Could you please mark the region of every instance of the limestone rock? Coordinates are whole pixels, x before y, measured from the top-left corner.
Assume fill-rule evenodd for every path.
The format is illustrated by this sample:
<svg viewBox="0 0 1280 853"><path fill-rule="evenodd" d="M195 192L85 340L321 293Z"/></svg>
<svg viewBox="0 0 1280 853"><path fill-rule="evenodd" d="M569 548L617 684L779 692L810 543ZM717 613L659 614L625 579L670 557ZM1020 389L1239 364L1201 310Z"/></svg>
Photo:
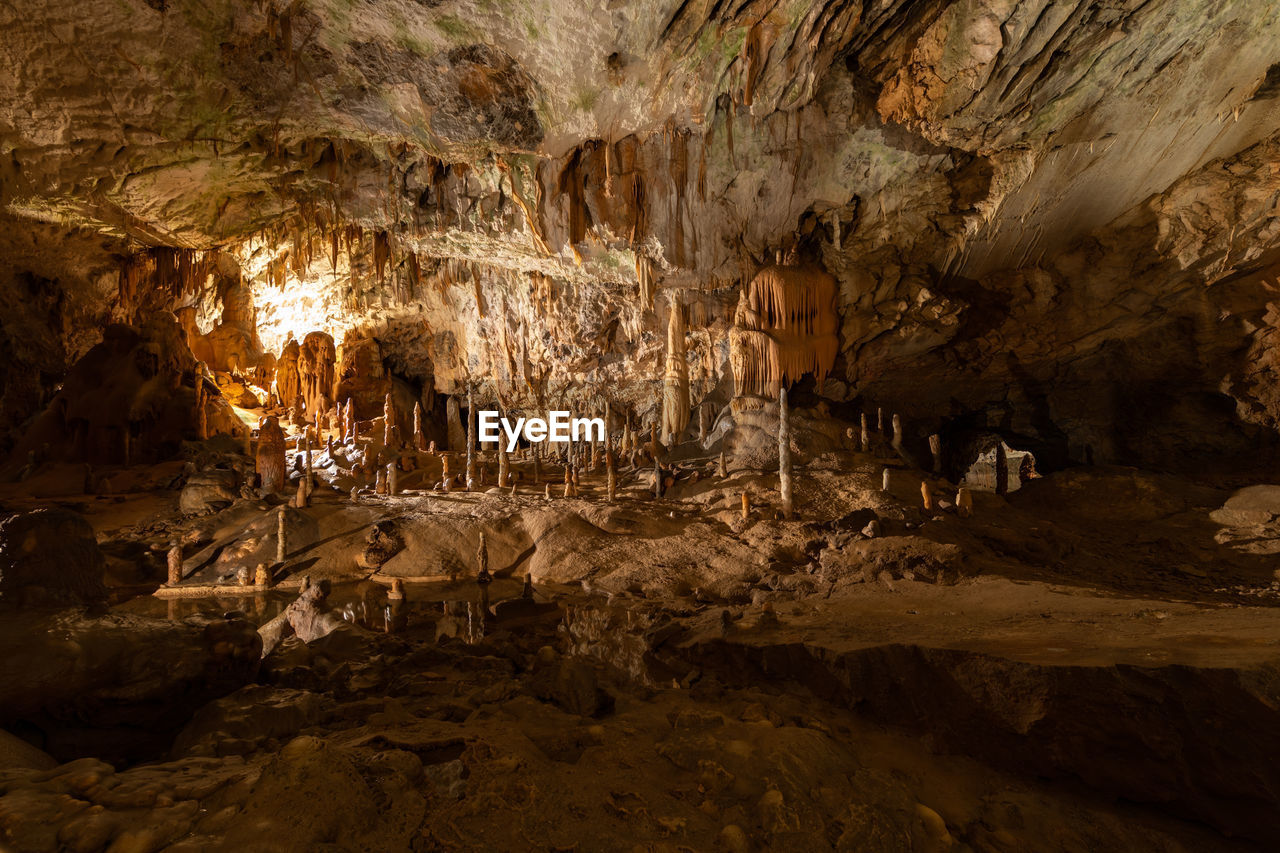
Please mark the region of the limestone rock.
<svg viewBox="0 0 1280 853"><path fill-rule="evenodd" d="M105 562L91 525L81 515L56 507L45 507L9 516L0 521L0 605L13 607L36 606L69 606L102 601L106 595L103 577Z"/></svg>

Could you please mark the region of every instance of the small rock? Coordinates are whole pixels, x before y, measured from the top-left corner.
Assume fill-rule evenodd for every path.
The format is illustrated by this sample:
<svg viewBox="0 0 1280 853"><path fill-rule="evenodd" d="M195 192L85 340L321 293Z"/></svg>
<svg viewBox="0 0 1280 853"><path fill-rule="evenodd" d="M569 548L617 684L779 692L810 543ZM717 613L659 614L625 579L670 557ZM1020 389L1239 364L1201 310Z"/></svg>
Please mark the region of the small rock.
<svg viewBox="0 0 1280 853"><path fill-rule="evenodd" d="M737 825L731 824L723 827L716 840L716 848L727 853L747 853L751 849L749 841L744 831Z"/></svg>

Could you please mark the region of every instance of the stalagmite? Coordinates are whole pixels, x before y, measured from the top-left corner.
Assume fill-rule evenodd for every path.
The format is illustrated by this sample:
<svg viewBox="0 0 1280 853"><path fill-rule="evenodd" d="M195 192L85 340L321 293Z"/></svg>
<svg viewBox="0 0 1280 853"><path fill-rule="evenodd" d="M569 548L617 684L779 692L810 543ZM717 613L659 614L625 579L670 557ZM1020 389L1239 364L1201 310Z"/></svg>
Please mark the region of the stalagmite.
<svg viewBox="0 0 1280 853"><path fill-rule="evenodd" d="M284 507L280 507L277 514L276 562L281 563L285 562L287 551L286 516L286 511Z"/></svg>
<svg viewBox="0 0 1280 853"><path fill-rule="evenodd" d="M467 395L468 412L467 417L465 486L468 491L472 490L475 484L476 471L475 460L476 414L472 389L468 388Z"/></svg>
<svg viewBox="0 0 1280 853"><path fill-rule="evenodd" d="M784 385L779 392L779 414L778 445L780 490L783 518L789 520L793 517L792 466L791 449L791 431L786 389Z"/></svg>
<svg viewBox="0 0 1280 853"><path fill-rule="evenodd" d="M450 482L451 478L450 469L450 454L447 452L441 454L442 468L442 477L443 489L446 494L450 491Z"/></svg>
<svg viewBox="0 0 1280 853"><path fill-rule="evenodd" d="M887 492L890 490L890 486L891 470L888 468L884 468L882 472L882 491Z"/></svg>
<svg viewBox="0 0 1280 853"><path fill-rule="evenodd" d="M972 496L969 489L961 486L956 493L956 504L957 514L962 518L967 518L972 515L973 507Z"/></svg>
<svg viewBox="0 0 1280 853"><path fill-rule="evenodd" d="M750 494L744 491L741 496L741 515L743 520L748 519L750 514Z"/></svg>
<svg viewBox="0 0 1280 853"><path fill-rule="evenodd" d="M934 511L936 505L932 488L928 481L921 481L921 487L922 503L924 511L929 512Z"/></svg>
<svg viewBox="0 0 1280 853"><path fill-rule="evenodd" d="M256 470L261 479L261 488L268 493L279 492L285 486L286 467L284 434L275 417L267 417L260 423L256 462Z"/></svg>
<svg viewBox="0 0 1280 853"><path fill-rule="evenodd" d="M883 407L877 407L877 425L876 429L879 434L883 435L884 431L883 412Z"/></svg>
<svg viewBox="0 0 1280 853"><path fill-rule="evenodd" d="M308 506L308 492L306 485L305 478L300 478L298 482L298 487L296 495L294 499L294 506L298 508L304 508Z"/></svg>
<svg viewBox="0 0 1280 853"><path fill-rule="evenodd" d="M551 484L549 481L545 486L544 497L548 500L552 499Z"/></svg>
<svg viewBox="0 0 1280 853"><path fill-rule="evenodd" d="M375 480L375 489L374 491L376 495L387 495L387 489L386 468L378 467L376 471Z"/></svg>
<svg viewBox="0 0 1280 853"><path fill-rule="evenodd" d="M404 581L400 578L393 578L391 582L391 586L387 594L388 600L404 600L406 596L405 593Z"/></svg>
<svg viewBox="0 0 1280 853"><path fill-rule="evenodd" d="M207 411L205 406L207 393L203 376L203 364L198 364L195 377L196 395L195 412L197 428L196 434L197 440L204 440L208 438L208 432Z"/></svg>
<svg viewBox="0 0 1280 853"><path fill-rule="evenodd" d="M311 443L309 437L304 439L303 454L303 480L307 495L311 492L313 483L312 476L312 462Z"/></svg>
<svg viewBox="0 0 1280 853"><path fill-rule="evenodd" d="M900 415L894 414L892 417L892 446L895 451L900 451L902 447L902 443L903 435Z"/></svg>
<svg viewBox="0 0 1280 853"><path fill-rule="evenodd" d="M703 403L699 408L699 436L698 440L700 445L705 443L710 429L710 411L707 404Z"/></svg>
<svg viewBox="0 0 1280 853"><path fill-rule="evenodd" d="M933 467L932 469L935 474L941 474L942 468L942 456L941 437L937 434L931 434L928 440L933 462Z"/></svg>
<svg viewBox="0 0 1280 853"><path fill-rule="evenodd" d="M271 575L267 566L265 563L258 563L255 568L254 577L254 586L263 589L270 587L271 583Z"/></svg>
<svg viewBox="0 0 1280 853"><path fill-rule="evenodd" d="M669 447L675 447L687 427L690 418L689 403L689 380L686 339L683 307L678 296L673 296L669 309L666 371L664 376L662 414L662 441Z"/></svg>
<svg viewBox="0 0 1280 853"><path fill-rule="evenodd" d="M385 396L384 405L384 432L383 443L389 449L398 448L399 442L398 414L393 399L392 395L389 391Z"/></svg>
<svg viewBox="0 0 1280 853"><path fill-rule="evenodd" d="M1003 496L1007 495L1009 483L1008 461L1003 441L998 441L995 450L995 488L996 494Z"/></svg>
<svg viewBox="0 0 1280 853"><path fill-rule="evenodd" d="M513 497L517 495L518 482L513 479L511 485L510 497Z"/></svg>
<svg viewBox="0 0 1280 853"><path fill-rule="evenodd" d="M611 503L615 502L616 498L617 480L617 466L613 451L606 452L605 460L607 483L607 500Z"/></svg>
<svg viewBox="0 0 1280 853"><path fill-rule="evenodd" d="M386 474L387 494L393 496L398 494L398 470L397 463L393 461L386 465Z"/></svg>
<svg viewBox="0 0 1280 853"><path fill-rule="evenodd" d="M860 443L862 452L869 452L870 443L869 436L868 422L866 413L862 413L860 417Z"/></svg>
<svg viewBox="0 0 1280 853"><path fill-rule="evenodd" d="M498 464L497 487L504 488L508 485L509 473L509 459L506 450L506 442L499 439L498 446Z"/></svg>
<svg viewBox="0 0 1280 853"><path fill-rule="evenodd" d="M422 408L420 402L415 402L413 413L413 437L412 435L413 447L415 450L422 451L426 449L426 444L425 437L422 430Z"/></svg>
<svg viewBox="0 0 1280 853"><path fill-rule="evenodd" d="M722 450L719 455L718 464L718 476L722 479L727 478L727 461L725 452Z"/></svg>
<svg viewBox="0 0 1280 853"><path fill-rule="evenodd" d="M612 413L610 404L606 399L604 417L605 429L605 452L611 454L614 452L614 448L612 426Z"/></svg>
<svg viewBox="0 0 1280 853"><path fill-rule="evenodd" d="M174 542L167 553L167 583L172 586L180 583L182 579L183 563L182 549L180 543Z"/></svg>

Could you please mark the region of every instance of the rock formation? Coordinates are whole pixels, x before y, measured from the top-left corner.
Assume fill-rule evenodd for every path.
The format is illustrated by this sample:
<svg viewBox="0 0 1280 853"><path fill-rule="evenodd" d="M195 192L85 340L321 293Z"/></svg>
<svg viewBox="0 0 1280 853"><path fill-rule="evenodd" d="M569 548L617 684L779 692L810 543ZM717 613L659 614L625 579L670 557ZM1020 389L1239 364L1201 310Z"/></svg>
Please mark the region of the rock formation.
<svg viewBox="0 0 1280 853"><path fill-rule="evenodd" d="M341 849L1218 850L1277 847L1280 471L1280 18L1265 0L944 0L940 2L341 2L334 0L18 2L0 5L0 728L0 848L19 850ZM519 419L605 414L605 438L476 444L479 409Z"/></svg>
<svg viewBox="0 0 1280 853"><path fill-rule="evenodd" d="M326 413L333 404L336 350L331 336L323 332L309 332L304 338L298 350L297 368L299 393L303 398L307 414L313 418L320 413Z"/></svg>
<svg viewBox="0 0 1280 853"><path fill-rule="evenodd" d="M265 492L274 493L282 490L286 482L285 437L275 417L267 417L260 423L256 454L256 471L260 479L260 486Z"/></svg>
<svg viewBox="0 0 1280 853"><path fill-rule="evenodd" d="M301 346L290 336L282 350L281 355L277 358L275 376L275 388L278 405L291 408L302 393L302 383L300 370Z"/></svg>

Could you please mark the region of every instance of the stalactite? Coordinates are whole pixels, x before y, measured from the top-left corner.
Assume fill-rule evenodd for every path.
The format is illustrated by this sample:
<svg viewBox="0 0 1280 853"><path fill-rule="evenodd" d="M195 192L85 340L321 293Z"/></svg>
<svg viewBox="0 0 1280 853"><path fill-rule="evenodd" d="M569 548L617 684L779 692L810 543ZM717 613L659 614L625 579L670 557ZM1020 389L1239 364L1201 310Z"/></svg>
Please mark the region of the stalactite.
<svg viewBox="0 0 1280 853"><path fill-rule="evenodd" d="M378 279L380 283L385 280L385 269L390 256L390 244L388 234L384 231L377 231L374 236L374 261Z"/></svg>
<svg viewBox="0 0 1280 853"><path fill-rule="evenodd" d="M669 173L672 180L674 192L671 238L672 262L677 267L684 267L688 266L685 242L686 232L683 222L683 212L685 204L685 191L688 179L688 133L673 127L670 131Z"/></svg>
<svg viewBox="0 0 1280 853"><path fill-rule="evenodd" d="M655 284L652 264L646 256L636 253L636 272L639 285L640 303L643 311L652 311L654 306Z"/></svg>
<svg viewBox="0 0 1280 853"><path fill-rule="evenodd" d="M737 394L774 397L784 382L798 380L804 373L812 373L820 383L833 366L839 347L834 278L820 269L774 266L763 269L742 293L731 330L731 361Z"/></svg>
<svg viewBox="0 0 1280 853"><path fill-rule="evenodd" d="M646 195L641 172L637 170L630 174L629 202L633 215L632 225L629 236L629 242L632 247L636 247L644 240L647 224Z"/></svg>
<svg viewBox="0 0 1280 853"><path fill-rule="evenodd" d="M612 150L613 146L611 142L607 141L603 143L605 155L605 171L604 194L606 198L613 198Z"/></svg>
<svg viewBox="0 0 1280 853"><path fill-rule="evenodd" d="M753 103L755 88L760 74L763 54L761 22L756 22L750 29L744 42L742 56L746 65L743 95L743 104L750 107Z"/></svg>

